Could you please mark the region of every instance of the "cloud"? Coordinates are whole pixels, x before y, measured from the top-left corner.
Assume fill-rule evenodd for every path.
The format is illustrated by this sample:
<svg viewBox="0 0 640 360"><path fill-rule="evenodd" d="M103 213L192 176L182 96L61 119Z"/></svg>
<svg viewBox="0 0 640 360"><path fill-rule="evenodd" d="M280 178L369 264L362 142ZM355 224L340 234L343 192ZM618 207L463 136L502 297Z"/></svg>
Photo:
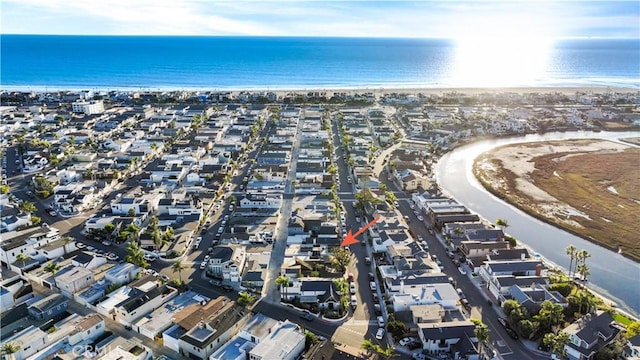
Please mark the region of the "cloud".
<svg viewBox="0 0 640 360"><path fill-rule="evenodd" d="M468 34L524 34L544 36L615 36L640 37L640 31L637 21L640 11L635 1L604 2L590 1L557 1L553 2L523 1L323 1L288 1L130 0L104 0L97 2L82 0L3 0L1 16L1 33L140 35L266 35L289 36L361 36L394 37L459 37Z"/></svg>

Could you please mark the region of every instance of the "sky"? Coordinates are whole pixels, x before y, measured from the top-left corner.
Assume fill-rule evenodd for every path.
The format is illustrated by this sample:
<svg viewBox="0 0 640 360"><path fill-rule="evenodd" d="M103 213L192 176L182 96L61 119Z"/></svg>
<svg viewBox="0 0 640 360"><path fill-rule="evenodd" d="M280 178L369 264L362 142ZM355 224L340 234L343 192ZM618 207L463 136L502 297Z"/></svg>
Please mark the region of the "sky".
<svg viewBox="0 0 640 360"><path fill-rule="evenodd" d="M575 0L553 1L429 1L358 1L325 1L266 0L258 1L224 0L0 0L0 34L138 35L201 35L389 37L429 38L520 37L543 38L640 38L640 1L579 1Z"/></svg>

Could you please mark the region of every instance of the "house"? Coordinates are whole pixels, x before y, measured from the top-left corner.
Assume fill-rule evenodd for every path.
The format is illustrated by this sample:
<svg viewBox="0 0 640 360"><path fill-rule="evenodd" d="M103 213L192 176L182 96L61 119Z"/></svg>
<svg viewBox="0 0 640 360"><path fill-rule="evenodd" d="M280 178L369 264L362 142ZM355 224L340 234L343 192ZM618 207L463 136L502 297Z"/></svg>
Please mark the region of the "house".
<svg viewBox="0 0 640 360"><path fill-rule="evenodd" d="M460 299L455 289L448 281L447 283L433 284L418 286L403 286L401 293L393 293L391 297L393 304L394 312L407 311L414 305L429 305L438 304L447 310L455 310Z"/></svg>
<svg viewBox="0 0 640 360"><path fill-rule="evenodd" d="M37 249L49 243L59 239L59 230L52 227L47 228L38 226L23 230L14 232L3 233L2 240L0 247L0 261L4 267L10 268L16 261L18 254L22 253L29 256L35 253Z"/></svg>
<svg viewBox="0 0 640 360"><path fill-rule="evenodd" d="M165 284L161 284L152 278L143 278L133 283L129 286L124 287L123 292L128 291L124 300L120 302L114 307L116 319L121 323L131 325L137 319L146 315L163 304L174 298L178 294L177 290Z"/></svg>
<svg viewBox="0 0 640 360"><path fill-rule="evenodd" d="M208 298L192 291L187 291L180 294L171 300L155 310L146 316L139 318L133 325L133 330L153 341L154 340L162 337L162 333L169 328L174 325L174 317L182 310L189 306L209 301Z"/></svg>
<svg viewBox="0 0 640 360"><path fill-rule="evenodd" d="M196 359L206 359L235 335L246 323L250 317L250 313L243 307L236 304L227 297L222 296L210 301L188 306L174 316L175 325L163 333L164 345L175 350L185 357ZM173 348L177 345L177 349Z"/></svg>
<svg viewBox="0 0 640 360"><path fill-rule="evenodd" d="M95 281L95 276L93 271L84 267L72 265L68 271L60 272L55 275L55 279L56 285L65 296L72 298L74 294L92 285Z"/></svg>
<svg viewBox="0 0 640 360"><path fill-rule="evenodd" d="M208 265L209 272L215 277L230 281L231 282L240 282L240 276L246 264L246 246L240 246L230 247L222 246L218 246L213 249Z"/></svg>
<svg viewBox="0 0 640 360"><path fill-rule="evenodd" d="M37 320L47 320L52 318L67 310L69 300L64 297L60 294L52 294L32 304L28 307L28 311L30 316Z"/></svg>
<svg viewBox="0 0 640 360"><path fill-rule="evenodd" d="M602 311L587 314L562 330L569 335L569 343L564 346L569 360L588 360L593 359L598 350L612 343L624 329L622 326L614 321L612 314Z"/></svg>
<svg viewBox="0 0 640 360"><path fill-rule="evenodd" d="M105 272L105 280L113 284L125 284L129 283L134 280L137 276L141 269L137 266L128 262L124 262L117 265L110 269Z"/></svg>
<svg viewBox="0 0 640 360"><path fill-rule="evenodd" d="M28 359L44 348L49 345L48 340L48 334L35 326L31 325L25 329L14 334L3 340L2 344L12 343L20 349L11 355L11 360L24 360Z"/></svg>
<svg viewBox="0 0 640 360"><path fill-rule="evenodd" d="M282 202L282 194L274 193L267 194L261 193L247 193L239 202L241 208L254 209L280 209Z"/></svg>
<svg viewBox="0 0 640 360"><path fill-rule="evenodd" d="M90 270L96 269L101 266L107 263L107 259L103 256L98 256L95 254L91 254L87 252L82 251L71 259L71 264L76 267L81 267Z"/></svg>
<svg viewBox="0 0 640 360"><path fill-rule="evenodd" d="M477 343L474 332L475 324L468 320L461 320L459 321L454 321L438 323L418 323L418 336L423 345L423 350L427 351L432 354L447 353L452 353L456 359L471 355L477 355L474 344Z"/></svg>
<svg viewBox="0 0 640 360"><path fill-rule="evenodd" d="M527 309L529 314L536 314L540 309L542 302L549 301L555 304L559 304L564 307L568 306L568 302L566 298L556 291L550 291L540 284L534 283L529 286L523 287L524 286L514 285L509 288L509 294L511 298L517 300L519 304L520 304Z"/></svg>
<svg viewBox="0 0 640 360"><path fill-rule="evenodd" d="M100 337L104 332L106 327L104 318L100 315L95 313L91 313L73 322L74 329L68 335L68 341L70 345L74 345L84 341L89 341Z"/></svg>
<svg viewBox="0 0 640 360"><path fill-rule="evenodd" d="M305 278L294 282L292 286L287 291L286 298L298 298L301 303L316 304L321 308L331 309L335 309L339 306L341 297L337 287L332 280L318 279L309 280Z"/></svg>
<svg viewBox="0 0 640 360"><path fill-rule="evenodd" d="M623 346L623 351L622 358L626 360L636 360L640 359L640 334L628 339L624 347Z"/></svg>
<svg viewBox="0 0 640 360"><path fill-rule="evenodd" d="M127 215L130 209L134 211L136 216L144 213L148 213L150 210L149 200L141 198L125 197L121 197L123 198L113 200L110 205L112 214L117 215Z"/></svg>
<svg viewBox="0 0 640 360"><path fill-rule="evenodd" d="M285 320L272 329L267 337L258 343L249 353L249 360L269 360L273 359L288 360L296 360L304 350L305 346L305 334L297 324Z"/></svg>
<svg viewBox="0 0 640 360"><path fill-rule="evenodd" d="M396 177L400 183L404 191L415 191L419 189L426 189L431 187L431 183L429 179L421 173L415 170L411 169L404 169L395 174Z"/></svg>
<svg viewBox="0 0 640 360"><path fill-rule="evenodd" d="M485 282L490 283L494 277L506 275L521 276L540 276L544 266L541 260L533 259L532 260L498 261L488 261L482 266L480 268L479 274Z"/></svg>

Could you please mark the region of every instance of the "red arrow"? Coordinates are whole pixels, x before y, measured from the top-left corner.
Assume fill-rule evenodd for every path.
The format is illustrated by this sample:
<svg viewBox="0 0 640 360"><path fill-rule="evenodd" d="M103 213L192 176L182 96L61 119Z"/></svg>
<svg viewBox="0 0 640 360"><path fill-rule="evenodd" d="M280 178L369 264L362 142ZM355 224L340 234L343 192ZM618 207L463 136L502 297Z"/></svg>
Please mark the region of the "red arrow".
<svg viewBox="0 0 640 360"><path fill-rule="evenodd" d="M363 227L360 229L354 234L353 235L350 229L347 233L341 244L341 247L343 247L358 243L358 240L355 238L360 235L379 220L379 216L375 218Z"/></svg>

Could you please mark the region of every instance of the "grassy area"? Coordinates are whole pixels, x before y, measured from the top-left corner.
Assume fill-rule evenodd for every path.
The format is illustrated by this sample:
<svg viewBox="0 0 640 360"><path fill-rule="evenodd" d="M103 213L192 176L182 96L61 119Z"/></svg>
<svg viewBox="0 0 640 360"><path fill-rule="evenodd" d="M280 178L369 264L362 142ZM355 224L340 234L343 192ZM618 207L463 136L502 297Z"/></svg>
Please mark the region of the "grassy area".
<svg viewBox="0 0 640 360"><path fill-rule="evenodd" d="M621 248L624 255L638 261L640 260L640 242L637 237L640 232L640 224L637 220L640 210L640 149L631 148L621 152L604 151L600 152L582 152L578 148L571 152L560 152L534 157L528 161L535 163L535 170L527 174L527 180L562 203L570 206L578 212L554 211L553 208L558 204L533 199L519 189L518 182L523 180L512 172L504 168L501 160L492 157L491 153L485 154L476 160L474 171L479 180L488 190L532 215L598 244L614 250ZM491 165L491 171L487 171L487 164Z"/></svg>
<svg viewBox="0 0 640 360"><path fill-rule="evenodd" d="M612 315L614 320L619 323L626 327L630 325L630 324L634 322L633 320L621 314L617 313L613 313L613 315Z"/></svg>

